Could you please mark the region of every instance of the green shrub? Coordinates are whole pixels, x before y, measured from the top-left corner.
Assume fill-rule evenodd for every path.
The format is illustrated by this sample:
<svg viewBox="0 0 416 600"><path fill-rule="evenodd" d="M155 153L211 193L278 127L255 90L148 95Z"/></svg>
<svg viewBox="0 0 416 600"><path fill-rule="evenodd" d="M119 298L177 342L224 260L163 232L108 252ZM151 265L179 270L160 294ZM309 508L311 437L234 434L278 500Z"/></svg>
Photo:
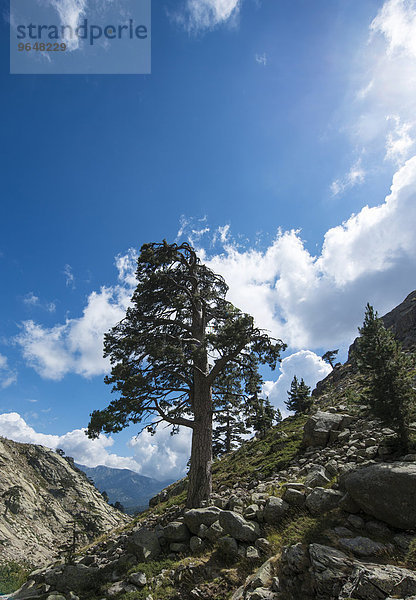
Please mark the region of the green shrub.
<svg viewBox="0 0 416 600"><path fill-rule="evenodd" d="M0 564L0 594L7 594L15 591L23 585L32 569L28 564L20 564L14 561L8 561Z"/></svg>

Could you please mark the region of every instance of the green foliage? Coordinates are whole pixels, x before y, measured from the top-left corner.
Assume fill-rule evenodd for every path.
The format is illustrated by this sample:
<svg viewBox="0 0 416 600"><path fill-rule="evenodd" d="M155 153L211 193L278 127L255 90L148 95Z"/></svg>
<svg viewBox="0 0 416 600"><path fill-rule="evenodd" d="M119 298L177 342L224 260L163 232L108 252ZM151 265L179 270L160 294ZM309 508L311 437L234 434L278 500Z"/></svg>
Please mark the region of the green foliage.
<svg viewBox="0 0 416 600"><path fill-rule="evenodd" d="M213 465L213 474L214 486L226 485L231 486L236 483L255 477L260 473L263 477L268 477L274 472L285 468L298 453L301 447L303 434L303 429L306 419L303 415L299 415L287 418L269 430L264 438L245 442L237 451L223 457Z"/></svg>
<svg viewBox="0 0 416 600"><path fill-rule="evenodd" d="M320 358L326 362L331 365L332 368L334 368L334 362L335 358L339 351L338 349L334 350L328 351Z"/></svg>
<svg viewBox="0 0 416 600"><path fill-rule="evenodd" d="M140 423L153 432L158 423L165 422L173 426L173 434L182 426L193 428L193 438L187 506L199 506L203 500L208 499L211 491L210 466L212 458L212 415L215 408L226 410L230 402L235 405L259 390L262 382L259 372L259 365L267 365L274 369L284 344L279 340L273 340L264 332L255 327L253 317L242 312L225 299L228 288L223 278L202 263L189 243L171 244L164 242L143 245L137 263L137 286L125 317L105 336L104 355L110 358L112 366L111 375L104 379L119 396L107 408L92 412L87 434L93 439L101 433L119 432L130 423Z"/></svg>
<svg viewBox="0 0 416 600"><path fill-rule="evenodd" d="M261 438L265 436L275 422L280 423L282 420L282 416L279 409L275 410L272 406L268 398L261 398L257 394L247 400L247 417L246 422L247 426L252 428L256 434Z"/></svg>
<svg viewBox="0 0 416 600"><path fill-rule="evenodd" d="M414 538L410 543L408 551L405 558L405 564L408 568L415 569L416 569L416 538Z"/></svg>
<svg viewBox="0 0 416 600"><path fill-rule="evenodd" d="M368 400L373 413L387 425L397 432L400 438L402 446L406 449L409 444L408 426L409 422L409 413L414 406L416 397L413 382L414 358L402 352L401 347L391 331L387 330L372 306L367 304L363 326L359 328L360 336L357 341L354 355L360 372L368 384Z"/></svg>
<svg viewBox="0 0 416 600"><path fill-rule="evenodd" d="M33 570L32 567L26 564L20 564L14 561L8 561L0 564L0 594L9 594L20 588L27 579L29 573Z"/></svg>
<svg viewBox="0 0 416 600"><path fill-rule="evenodd" d="M288 399L285 403L286 407L291 411L295 411L295 414L300 414L308 412L310 409L312 404L311 391L310 387L306 385L303 379L299 382L295 374L291 384L290 391L287 392L288 396Z"/></svg>

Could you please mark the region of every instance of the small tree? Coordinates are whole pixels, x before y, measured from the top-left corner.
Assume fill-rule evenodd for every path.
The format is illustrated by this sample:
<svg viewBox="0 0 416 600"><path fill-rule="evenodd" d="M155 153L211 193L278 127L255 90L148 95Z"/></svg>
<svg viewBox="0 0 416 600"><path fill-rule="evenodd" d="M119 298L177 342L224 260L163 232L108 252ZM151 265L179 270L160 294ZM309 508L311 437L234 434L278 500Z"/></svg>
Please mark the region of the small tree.
<svg viewBox="0 0 416 600"><path fill-rule="evenodd" d="M326 362L333 368L334 368L334 360L339 351L339 349L335 349L337 350L328 351L324 354L323 354L321 358Z"/></svg>
<svg viewBox="0 0 416 600"><path fill-rule="evenodd" d="M255 433L258 437L263 438L271 427L282 420L282 416L279 409L274 409L268 398L259 397L257 394L248 400L247 405L247 417L246 424L253 429Z"/></svg>
<svg viewBox="0 0 416 600"><path fill-rule="evenodd" d="M172 425L175 431L181 426L192 428L192 442L187 507L197 507L210 498L212 487L212 425L213 413L218 403L213 397L221 395L221 377L232 366L236 367L241 390L240 402L250 395L257 382L259 364L267 364L274 369L284 344L279 340L273 340L263 331L255 327L253 318L239 310L225 299L228 288L223 278L201 263L194 250L189 244L169 244L165 242L143 245L136 270L137 286L125 318L105 336L104 355L111 359L112 373L105 381L120 395L106 409L92 412L87 434L93 438L104 432L119 432L131 422L154 427L162 421Z"/></svg>
<svg viewBox="0 0 416 600"><path fill-rule="evenodd" d="M357 340L354 353L359 371L366 379L368 386L368 400L373 413L377 416L387 425L397 432L404 450L409 445L408 430L409 412L415 402L415 391L413 387L413 378L414 358L402 352L400 344L395 338L392 332L385 328L382 320L371 305L367 303L363 325L359 330L360 336Z"/></svg>
<svg viewBox="0 0 416 600"><path fill-rule="evenodd" d="M230 403L222 408L221 412L217 414L214 420L213 439L213 456L217 457L236 449L242 442L244 434L248 433L247 427L242 419L241 408Z"/></svg>
<svg viewBox="0 0 416 600"><path fill-rule="evenodd" d="M299 414L308 412L311 408L312 400L310 393L312 389L304 383L303 377L299 383L296 374L291 383L290 391L287 392L288 396L288 400L284 402L289 411L290 410L295 412L295 414Z"/></svg>

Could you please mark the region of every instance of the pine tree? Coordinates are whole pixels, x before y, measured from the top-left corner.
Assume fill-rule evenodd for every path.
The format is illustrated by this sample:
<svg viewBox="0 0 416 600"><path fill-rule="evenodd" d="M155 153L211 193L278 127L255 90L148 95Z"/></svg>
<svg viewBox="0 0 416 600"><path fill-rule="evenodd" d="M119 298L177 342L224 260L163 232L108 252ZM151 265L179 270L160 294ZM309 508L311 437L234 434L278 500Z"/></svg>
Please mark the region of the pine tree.
<svg viewBox="0 0 416 600"><path fill-rule="evenodd" d="M309 411L311 407L312 403L312 399L310 394L311 388L304 383L303 377L299 383L296 374L291 383L290 391L287 392L288 396L288 400L284 402L289 411L293 411L297 414L305 413Z"/></svg>
<svg viewBox="0 0 416 600"><path fill-rule="evenodd" d="M335 358L339 351L337 348L336 350L328 351L321 356L322 360L323 360L329 364L330 364L331 367L334 368L334 362Z"/></svg>
<svg viewBox="0 0 416 600"><path fill-rule="evenodd" d="M243 440L243 435L249 433L241 412L241 407L234 405L230 402L217 414L214 420L213 439L213 456L218 457L235 449L240 446Z"/></svg>
<svg viewBox="0 0 416 600"><path fill-rule="evenodd" d="M248 400L247 405L247 410L248 416L246 422L249 427L252 428L258 437L263 438L271 427L282 420L282 416L279 409L274 409L268 398L259 397L257 394Z"/></svg>
<svg viewBox="0 0 416 600"><path fill-rule="evenodd" d="M358 368L368 386L368 400L373 413L398 434L403 449L407 449L409 444L408 428L409 414L415 403L415 391L413 387L413 381L414 357L402 352L400 344L395 338L392 332L385 328L382 320L371 305L367 303L363 325L359 330L360 336L357 340L354 354Z"/></svg>
<svg viewBox="0 0 416 600"><path fill-rule="evenodd" d="M165 241L161 243L144 244L138 258L136 275L137 285L125 317L105 336L104 355L111 359L112 372L105 380L120 396L106 408L92 412L87 434L92 438L98 437L101 432L112 433L120 431L130 423L140 423L143 429L150 426L153 430L157 423L166 422L173 426L175 432L181 426L192 428L192 442L187 503L187 508L197 507L210 498L212 487L212 421L215 408L227 405L220 398L223 375L235 368L240 388L238 399L241 406L258 383L260 365L265 364L274 369L284 344L279 340L273 340L263 331L255 327L253 317L242 312L225 299L228 288L223 278L204 265L189 244L169 244ZM227 384L224 389L226 397L228 390Z"/></svg>

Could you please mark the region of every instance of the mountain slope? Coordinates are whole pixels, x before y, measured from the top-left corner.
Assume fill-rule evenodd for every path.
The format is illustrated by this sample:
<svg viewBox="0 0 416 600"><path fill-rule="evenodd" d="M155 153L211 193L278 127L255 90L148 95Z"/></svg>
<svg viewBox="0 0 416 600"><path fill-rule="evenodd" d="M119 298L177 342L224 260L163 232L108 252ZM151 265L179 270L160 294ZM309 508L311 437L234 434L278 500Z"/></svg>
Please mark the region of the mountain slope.
<svg viewBox="0 0 416 600"><path fill-rule="evenodd" d="M133 471L126 469L109 468L105 466L89 467L77 464L76 466L84 472L93 480L95 485L100 492L106 491L111 503L118 501L123 505L127 513L132 513L138 510L144 510L148 505L150 499L164 488L172 482L161 482L154 479L140 475Z"/></svg>
<svg viewBox="0 0 416 600"><path fill-rule="evenodd" d="M126 523L128 518L107 504L98 491L88 480L85 475L74 466L70 459L64 458L55 452L42 446L14 442L0 437L0 528L1 560L27 561L34 565L39 565L55 559L60 549L70 538L70 524L76 517L79 542L86 543L98 535Z"/></svg>

